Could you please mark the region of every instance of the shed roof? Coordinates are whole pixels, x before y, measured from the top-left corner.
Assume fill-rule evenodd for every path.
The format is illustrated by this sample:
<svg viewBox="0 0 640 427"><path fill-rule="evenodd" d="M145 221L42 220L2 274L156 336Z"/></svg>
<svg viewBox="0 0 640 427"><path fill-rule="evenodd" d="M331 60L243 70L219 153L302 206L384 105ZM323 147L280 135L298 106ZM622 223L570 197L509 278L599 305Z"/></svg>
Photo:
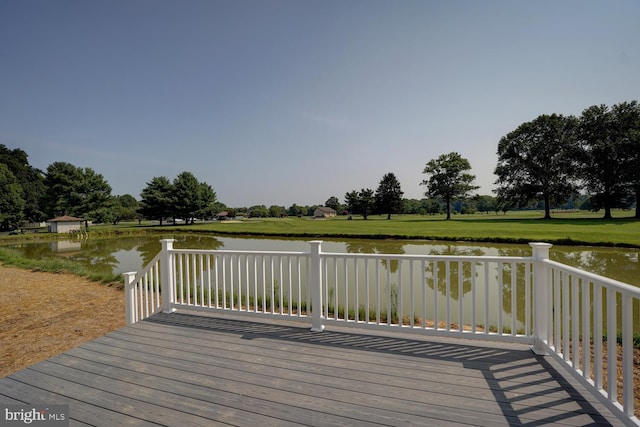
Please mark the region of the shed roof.
<svg viewBox="0 0 640 427"><path fill-rule="evenodd" d="M83 219L65 215L48 220L47 222L79 222L83 221Z"/></svg>
<svg viewBox="0 0 640 427"><path fill-rule="evenodd" d="M316 208L320 210L320 211L328 213L334 213L336 212L333 208L320 206Z"/></svg>

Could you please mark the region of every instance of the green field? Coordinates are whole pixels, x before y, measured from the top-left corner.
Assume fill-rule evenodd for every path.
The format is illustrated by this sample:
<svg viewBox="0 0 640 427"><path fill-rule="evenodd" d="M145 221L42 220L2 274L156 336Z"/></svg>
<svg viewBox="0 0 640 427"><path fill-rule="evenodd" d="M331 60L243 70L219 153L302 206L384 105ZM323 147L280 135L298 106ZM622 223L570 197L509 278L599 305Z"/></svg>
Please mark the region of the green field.
<svg viewBox="0 0 640 427"><path fill-rule="evenodd" d="M197 222L193 225L174 225L166 224L160 227L156 221L133 222L116 225L92 225L89 230L92 237L126 234L167 233L184 232L188 233L205 232L218 234L272 236L310 238L341 238L424 239L435 240L522 243L542 241L560 245L589 245L640 248L640 220L634 220L632 211L614 211L614 219L602 220L602 213L582 212L553 213L551 221L542 219L542 213L538 211L523 211L497 215L493 214L455 215L448 221L441 215L394 215L390 221L384 216L370 216L367 221L356 215L352 221L343 216L329 219L314 219L303 217L247 219L232 221ZM68 238L68 235L56 235L32 232L18 236L1 235L0 240L7 243L17 240Z"/></svg>
<svg viewBox="0 0 640 427"><path fill-rule="evenodd" d="M268 235L311 238L329 237L388 238L521 243L540 241L566 245L589 245L635 247L640 247L640 221L632 219L633 212L616 212L614 220L601 220L601 214L587 213L557 213L552 220L543 220L541 212L530 211L496 215L492 214L457 215L448 221L442 216L397 215L388 220L383 216L370 216L367 221L359 217L349 220L344 216L328 219L289 218L249 219L238 221L228 221L188 225L164 226L160 229L190 232L211 232L223 234Z"/></svg>

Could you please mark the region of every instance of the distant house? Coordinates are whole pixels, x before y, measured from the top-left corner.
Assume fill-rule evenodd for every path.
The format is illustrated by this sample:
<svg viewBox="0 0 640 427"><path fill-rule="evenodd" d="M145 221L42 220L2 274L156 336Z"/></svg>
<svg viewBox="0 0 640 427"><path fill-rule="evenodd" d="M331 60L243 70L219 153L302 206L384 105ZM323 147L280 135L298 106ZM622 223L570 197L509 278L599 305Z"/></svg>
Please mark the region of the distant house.
<svg viewBox="0 0 640 427"><path fill-rule="evenodd" d="M322 218L335 217L337 212L333 209L329 207L317 207L314 212L314 217L317 218Z"/></svg>
<svg viewBox="0 0 640 427"><path fill-rule="evenodd" d="M215 218L217 220L225 220L229 219L229 216L227 211L222 211L217 214Z"/></svg>
<svg viewBox="0 0 640 427"><path fill-rule="evenodd" d="M80 231L81 227L82 219L69 216L63 216L54 218L47 221L48 225L48 231L54 233L68 233L74 231Z"/></svg>

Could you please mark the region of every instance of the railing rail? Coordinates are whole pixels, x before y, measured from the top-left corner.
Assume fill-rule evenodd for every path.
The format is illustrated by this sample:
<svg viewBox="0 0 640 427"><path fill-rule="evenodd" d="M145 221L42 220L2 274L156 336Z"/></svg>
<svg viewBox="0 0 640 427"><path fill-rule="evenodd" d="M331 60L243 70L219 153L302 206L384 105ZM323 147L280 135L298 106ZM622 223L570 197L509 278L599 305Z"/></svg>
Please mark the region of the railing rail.
<svg viewBox="0 0 640 427"><path fill-rule="evenodd" d="M166 262L162 258L163 253L159 253L153 259L140 273L130 272L124 274L125 286L125 316L127 325L135 323L160 311L162 305L160 283L160 266L161 262Z"/></svg>
<svg viewBox="0 0 640 427"><path fill-rule="evenodd" d="M235 313L247 316L270 316L311 323L311 331L322 331L326 325L334 325L531 344L534 352L553 356L628 425L640 425L634 414L634 335L640 336L633 325L640 324L640 289L620 282L549 260L549 243L531 243L533 257L523 257L331 253L321 252L321 241L312 241L309 252L210 250L173 249L173 239L164 239L160 254L139 274L128 273L125 277L127 288L127 323L134 323L162 309L166 312L180 310ZM618 349L621 353L622 378L618 380Z"/></svg>
<svg viewBox="0 0 640 427"><path fill-rule="evenodd" d="M530 258L518 257L376 254L322 253L323 283L323 316L325 324L334 323L349 326L399 330L451 336L459 336L533 343L532 333L531 291L532 263Z"/></svg>
<svg viewBox="0 0 640 427"><path fill-rule="evenodd" d="M300 252L230 251L211 251L180 249L171 250L174 260L173 278L175 299L171 304L171 309L200 310L215 311L220 310L246 314L275 315L301 319L306 317L306 309L310 304L310 296L306 291L308 253Z"/></svg>
<svg viewBox="0 0 640 427"><path fill-rule="evenodd" d="M634 331L634 320L640 318L640 289L621 282L546 259L542 261L547 270L548 304L551 312L548 318L545 347L550 354L567 368L577 379L594 392L596 396L614 412L621 412L628 425L640 425L634 414L634 397L636 392L634 382L634 337L640 336L639 331ZM619 378L619 366L622 372Z"/></svg>

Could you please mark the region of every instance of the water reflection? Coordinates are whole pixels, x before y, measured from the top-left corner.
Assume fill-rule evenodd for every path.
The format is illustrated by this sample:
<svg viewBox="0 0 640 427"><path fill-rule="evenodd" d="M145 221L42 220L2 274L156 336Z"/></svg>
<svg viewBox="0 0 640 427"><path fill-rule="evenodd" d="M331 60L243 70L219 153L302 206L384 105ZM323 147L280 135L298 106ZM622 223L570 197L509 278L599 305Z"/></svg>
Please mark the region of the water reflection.
<svg viewBox="0 0 640 427"><path fill-rule="evenodd" d="M429 274L427 284L433 291L434 287L434 279L431 278L437 273L437 288L441 295L448 295L454 300L459 300L461 290L463 295L471 291L472 287L472 264L468 262L450 264L448 277L446 273L446 263L443 261L434 264L430 262L426 270ZM480 256L484 255L484 251L480 248L473 248L451 245L435 249L429 250L429 255L475 256ZM447 283L451 284L447 290ZM475 275L477 278L477 271Z"/></svg>
<svg viewBox="0 0 640 427"><path fill-rule="evenodd" d="M22 253L26 258L37 259L52 256L63 256L101 273L123 273L129 271L138 271L148 264L161 250L160 236L120 236L112 238L105 238L70 240L58 240L50 242L29 242L13 247ZM208 236L183 236L172 236L176 241L173 245L178 248L217 249L224 247L224 243L214 237Z"/></svg>
<svg viewBox="0 0 640 427"><path fill-rule="evenodd" d="M525 282L524 263L504 263L502 270L493 262L486 270L482 262L429 262L382 259L378 262L345 260L338 257L331 261L338 266L328 277L329 302L339 309L355 311L362 310L362 316L372 316L369 308L375 306L378 299L384 312L389 312L391 319L399 315L438 321L449 320L468 325L474 320L479 324L495 326L501 313L504 327L519 329L528 323L527 298L531 298L531 284ZM188 249L308 252L310 247L307 241L294 239L234 238L197 234L180 235L122 236L107 238L49 242L29 242L14 246L28 258L64 256L100 273L108 274L142 270L161 250L160 238L175 238L174 247ZM328 240L323 242L322 251L332 253L388 254L475 256L506 256L529 257L532 252L528 245L451 243L418 241L353 239L340 241ZM565 247L553 246L550 252L550 259L640 287L638 250L586 247ZM276 268L283 298L301 301L306 299L304 286L297 290L298 281L289 279L288 269L276 258ZM640 328L640 308L634 310L634 328ZM233 289L239 285L238 274L234 274L230 283ZM417 292L418 299L410 299L411 292ZM476 319L472 319L474 303ZM307 277L303 270L298 277Z"/></svg>
<svg viewBox="0 0 640 427"><path fill-rule="evenodd" d="M59 240L61 241L50 242L49 246L52 252L59 254L63 253L76 252L81 251L81 241L73 241Z"/></svg>
<svg viewBox="0 0 640 427"><path fill-rule="evenodd" d="M175 239L174 248L249 250L306 251L310 248L306 240L290 239L244 238L234 238L206 235L175 235L167 236L153 235L151 236L122 236L74 241L38 242L29 242L13 246L29 258L37 258L60 255L83 263L87 266L102 271L122 272L139 270L150 262L161 249L160 239L170 237ZM395 240L372 240L354 239L340 241L328 240L323 243L323 251L371 254L415 254L476 256L480 255L501 256L531 256L531 248L527 245L451 243ZM640 287L640 273L638 250L588 247L571 247L553 246L550 252L551 259L585 270ZM380 260L382 268L389 269L391 273L396 273L399 267L397 261ZM471 264L463 266L463 277L470 278ZM445 276L438 278L437 288L442 293L445 282ZM465 278L462 293L468 293L470 285ZM453 265L450 274L458 277L457 267ZM60 251L66 246L72 251ZM518 283L518 295L522 294ZM452 295L459 290L451 290Z"/></svg>
<svg viewBox="0 0 640 427"><path fill-rule="evenodd" d="M353 241L345 241L345 248L347 253L376 254L405 254L404 243L400 241L395 241L387 240L383 241L369 240L357 240ZM398 260L386 260L384 259L379 262L385 269L388 267L391 273L395 273L398 268Z"/></svg>

